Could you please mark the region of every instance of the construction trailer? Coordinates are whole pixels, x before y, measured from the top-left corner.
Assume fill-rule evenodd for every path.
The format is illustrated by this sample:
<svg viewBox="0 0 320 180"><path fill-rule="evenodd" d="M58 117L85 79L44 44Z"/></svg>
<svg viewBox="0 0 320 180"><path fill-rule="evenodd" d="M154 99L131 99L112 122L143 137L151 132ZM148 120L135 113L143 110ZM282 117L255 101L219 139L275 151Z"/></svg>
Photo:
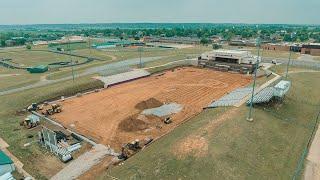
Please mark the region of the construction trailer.
<svg viewBox="0 0 320 180"><path fill-rule="evenodd" d="M261 57L253 56L250 52L246 51L230 50L215 50L213 51L207 52L202 54L198 59L198 66L211 68L222 71L230 71L242 73L244 74L249 73L253 73L255 69L256 64L260 61L261 61Z"/></svg>

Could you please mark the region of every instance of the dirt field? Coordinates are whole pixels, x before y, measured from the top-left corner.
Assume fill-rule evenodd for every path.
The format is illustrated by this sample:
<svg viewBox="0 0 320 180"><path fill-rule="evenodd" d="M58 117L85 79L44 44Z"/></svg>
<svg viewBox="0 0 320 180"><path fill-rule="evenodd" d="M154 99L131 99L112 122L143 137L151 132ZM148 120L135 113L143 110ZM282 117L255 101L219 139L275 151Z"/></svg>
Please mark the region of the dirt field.
<svg viewBox="0 0 320 180"><path fill-rule="evenodd" d="M101 143L110 145L117 150L125 143L138 139L142 140L147 137L156 138L168 132L175 127L188 118L193 116L202 111L203 107L207 106L212 100L217 99L236 88L245 86L249 84L251 80L250 76L215 71L208 69L186 68L179 68L171 71L167 71L163 74L153 76L121 84L99 92L67 100L61 103L63 107L63 112L53 116L53 118L60 122L68 128L73 127L79 132ZM167 125L162 122L162 119L154 116L145 116L140 114L142 110L161 106L164 103L171 103L173 102L180 104L184 107L180 112L171 116L173 123Z"/></svg>

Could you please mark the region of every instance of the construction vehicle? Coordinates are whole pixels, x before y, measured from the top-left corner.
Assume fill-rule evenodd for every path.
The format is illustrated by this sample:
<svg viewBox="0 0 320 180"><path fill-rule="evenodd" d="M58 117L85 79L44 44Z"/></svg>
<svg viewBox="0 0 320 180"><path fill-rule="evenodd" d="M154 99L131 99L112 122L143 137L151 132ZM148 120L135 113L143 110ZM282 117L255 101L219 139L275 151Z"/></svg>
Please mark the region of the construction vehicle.
<svg viewBox="0 0 320 180"><path fill-rule="evenodd" d="M166 124L168 124L172 123L172 119L170 117L166 117L164 120L165 125Z"/></svg>
<svg viewBox="0 0 320 180"><path fill-rule="evenodd" d="M24 120L20 122L21 127L22 126L24 126L29 129L30 129L39 125L40 121L40 118L37 116L32 114L32 115L27 116Z"/></svg>
<svg viewBox="0 0 320 180"><path fill-rule="evenodd" d="M49 115L53 115L53 114L62 112L62 108L61 105L57 104L51 104L51 106L49 106L49 108L44 107L42 113L42 114L47 116Z"/></svg>
<svg viewBox="0 0 320 180"><path fill-rule="evenodd" d="M121 153L118 157L119 159L123 159L125 160L127 159L136 153L141 149L140 145L139 140L136 140L130 143L125 144L122 148Z"/></svg>
<svg viewBox="0 0 320 180"><path fill-rule="evenodd" d="M39 107L37 103L32 103L31 105L27 107L27 111L32 112L30 111L35 111L39 110Z"/></svg>

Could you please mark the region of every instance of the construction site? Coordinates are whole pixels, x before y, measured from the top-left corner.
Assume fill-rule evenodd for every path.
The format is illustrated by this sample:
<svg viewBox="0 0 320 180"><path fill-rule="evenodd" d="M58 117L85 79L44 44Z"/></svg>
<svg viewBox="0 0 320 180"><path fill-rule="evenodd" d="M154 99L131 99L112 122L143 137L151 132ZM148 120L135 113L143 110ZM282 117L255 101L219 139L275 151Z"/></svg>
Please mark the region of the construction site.
<svg viewBox="0 0 320 180"><path fill-rule="evenodd" d="M200 112L213 101L238 88L247 86L251 81L251 77L243 75L222 72L209 69L201 69L194 67L184 67L170 70L136 80L115 85L101 91L77 97L70 98L63 101L57 101L64 107L61 113L54 114L51 118L69 128L93 140L102 144L109 145L117 151L121 149L122 145L136 140L155 139L169 132L177 126L189 118L194 116Z"/></svg>

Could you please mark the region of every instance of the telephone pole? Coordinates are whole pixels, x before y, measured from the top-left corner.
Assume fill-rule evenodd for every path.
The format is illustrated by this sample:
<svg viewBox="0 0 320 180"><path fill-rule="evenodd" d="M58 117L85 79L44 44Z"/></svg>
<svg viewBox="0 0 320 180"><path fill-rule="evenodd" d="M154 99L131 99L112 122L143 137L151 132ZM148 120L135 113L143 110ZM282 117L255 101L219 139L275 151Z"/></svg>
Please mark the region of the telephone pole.
<svg viewBox="0 0 320 180"><path fill-rule="evenodd" d="M291 58L292 52L290 47L289 53L289 57L286 69L286 74L285 78L288 79L288 73L289 67L291 60Z"/></svg>
<svg viewBox="0 0 320 180"><path fill-rule="evenodd" d="M68 50L67 51L70 57L71 61L72 76L73 82L75 81L74 70L74 65L73 60L71 54L70 39L70 38L68 35L67 42L67 46Z"/></svg>
<svg viewBox="0 0 320 180"><path fill-rule="evenodd" d="M250 107L247 119L247 121L252 122L253 120L252 116L253 102L255 90L257 76L257 72L259 68L260 60L260 38L257 39L258 53L257 60L254 70L254 80L252 90L251 98Z"/></svg>
<svg viewBox="0 0 320 180"><path fill-rule="evenodd" d="M142 68L142 54L143 48L141 47L138 48L140 60L140 68Z"/></svg>

